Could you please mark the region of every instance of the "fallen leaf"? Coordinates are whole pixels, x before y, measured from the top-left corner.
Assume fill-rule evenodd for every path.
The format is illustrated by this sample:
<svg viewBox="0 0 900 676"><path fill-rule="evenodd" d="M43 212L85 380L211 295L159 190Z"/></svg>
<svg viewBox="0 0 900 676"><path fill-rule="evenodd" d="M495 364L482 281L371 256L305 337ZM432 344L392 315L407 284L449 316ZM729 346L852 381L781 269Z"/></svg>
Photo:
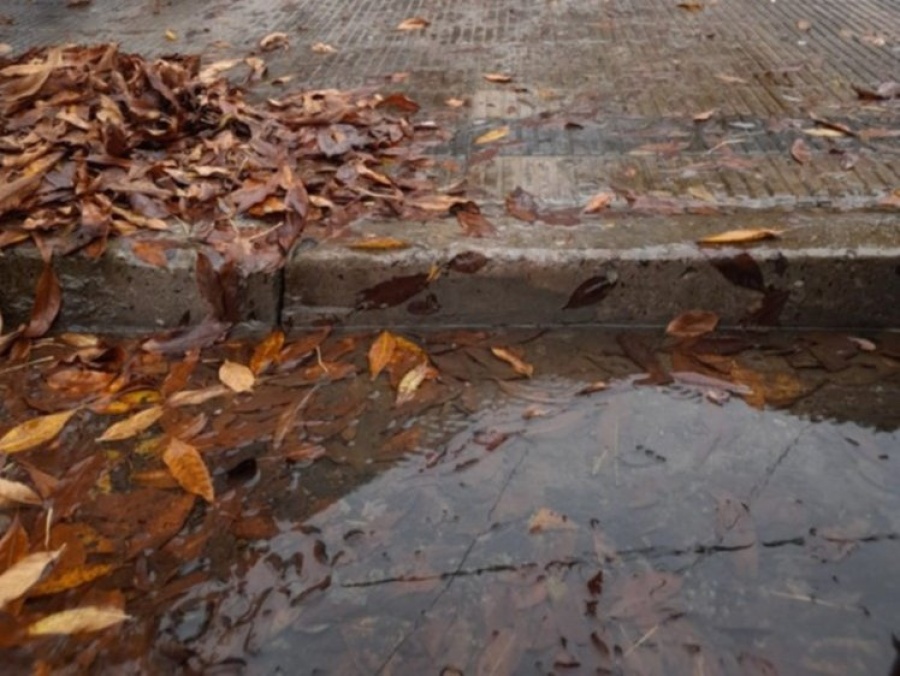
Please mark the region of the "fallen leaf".
<svg viewBox="0 0 900 676"><path fill-rule="evenodd" d="M42 337L49 329L58 315L61 305L61 289L58 278L49 262L44 267L36 288L34 306L33 306L29 323L24 332L26 338Z"/></svg>
<svg viewBox="0 0 900 676"><path fill-rule="evenodd" d="M852 336L848 336L848 340L855 344L859 350L866 352L874 352L877 348L876 344L872 341L864 338Z"/></svg>
<svg viewBox="0 0 900 676"><path fill-rule="evenodd" d="M801 19L796 22L797 29L803 32L808 32L812 26L811 22L805 19Z"/></svg>
<svg viewBox="0 0 900 676"><path fill-rule="evenodd" d="M791 146L791 155L795 161L801 164L807 164L812 158L811 151L803 139L797 138Z"/></svg>
<svg viewBox="0 0 900 676"><path fill-rule="evenodd" d="M534 371L533 365L525 362L505 348L496 347L492 347L491 351L494 356L510 365L516 373L531 378Z"/></svg>
<svg viewBox="0 0 900 676"><path fill-rule="evenodd" d="M327 54L336 53L337 49L331 45L326 43L320 42L316 42L311 46L311 50L316 53L323 54Z"/></svg>
<svg viewBox="0 0 900 676"><path fill-rule="evenodd" d="M155 405L138 412L131 416L110 426L97 441L105 442L108 441L118 441L131 438L143 432L148 429L162 417L164 410L161 405Z"/></svg>
<svg viewBox="0 0 900 676"><path fill-rule="evenodd" d="M383 97L376 105L377 109L387 107L413 114L420 110L420 105L401 92L396 92Z"/></svg>
<svg viewBox="0 0 900 676"><path fill-rule="evenodd" d="M513 191L506 196L505 201L506 210L510 215L519 220L530 223L534 222L537 218L538 205L536 200L533 195L524 190L520 187L516 187Z"/></svg>
<svg viewBox="0 0 900 676"><path fill-rule="evenodd" d="M490 73L482 75L486 81L494 83L510 83L513 79L511 75L504 73Z"/></svg>
<svg viewBox="0 0 900 676"><path fill-rule="evenodd" d="M601 391L608 389L608 384L604 381L595 381L588 384L578 390L576 394L582 396L595 393Z"/></svg>
<svg viewBox="0 0 900 676"><path fill-rule="evenodd" d="M422 361L417 365L406 373L399 383L395 405L400 406L410 401L414 398L416 392L425 379L433 372L433 369L427 361Z"/></svg>
<svg viewBox="0 0 900 676"><path fill-rule="evenodd" d="M833 138L841 138L852 135L849 130L844 130L832 127L826 127L824 128L818 127L816 128L803 129L802 132L806 135L814 137Z"/></svg>
<svg viewBox="0 0 900 676"><path fill-rule="evenodd" d="M27 593L30 588L40 580L48 566L57 560L63 549L54 551L34 553L26 556L9 567L4 573L0 574L0 608L4 608L8 603Z"/></svg>
<svg viewBox="0 0 900 676"><path fill-rule="evenodd" d="M226 360L220 367L218 372L219 380L230 389L235 392L240 393L252 391L256 381L254 373L250 368L242 364L228 360Z"/></svg>
<svg viewBox="0 0 900 676"><path fill-rule="evenodd" d="M177 41L178 37L176 33L172 29L167 29L164 33L165 39L171 42Z"/></svg>
<svg viewBox="0 0 900 676"><path fill-rule="evenodd" d="M690 186L687 190L688 194L696 199L706 202L715 202L715 196L711 193L709 189L704 186Z"/></svg>
<svg viewBox="0 0 900 676"><path fill-rule="evenodd" d="M425 28L430 25L429 21L421 17L412 17L404 20L397 26L397 30L405 31L420 30Z"/></svg>
<svg viewBox="0 0 900 676"><path fill-rule="evenodd" d="M251 358L249 364L249 368L254 375L259 375L269 368L271 364L278 360L285 341L285 335L283 331L276 329L269 334L264 340L257 345Z"/></svg>
<svg viewBox="0 0 900 676"><path fill-rule="evenodd" d="M584 213L593 214L607 209L614 199L614 194L609 192L602 192L591 197L583 209Z"/></svg>
<svg viewBox="0 0 900 676"><path fill-rule="evenodd" d="M364 239L353 241L346 244L347 247L355 250L370 251L399 250L409 248L410 244L403 240L392 237L372 237Z"/></svg>
<svg viewBox="0 0 900 676"><path fill-rule="evenodd" d="M485 237L493 235L496 231L492 223L482 214L480 209L474 201L469 201L464 203L455 205L450 211L456 218L466 236L475 237Z"/></svg>
<svg viewBox="0 0 900 676"><path fill-rule="evenodd" d="M715 77L722 82L728 84L747 84L747 80L739 77L733 76L726 74L716 74Z"/></svg>
<svg viewBox="0 0 900 676"><path fill-rule="evenodd" d="M167 400L167 406L176 407L194 405L199 405L215 398L231 393L231 389L223 385L214 385L198 390L186 390L174 393Z"/></svg>
<svg viewBox="0 0 900 676"><path fill-rule="evenodd" d="M214 492L211 477L207 468L197 449L193 446L173 437L168 443L162 457L164 462L178 482L187 492L201 497L211 504L214 500Z"/></svg>
<svg viewBox="0 0 900 676"><path fill-rule="evenodd" d="M459 108L463 107L467 105L467 100L460 98L454 98L452 97L444 101L448 107L455 108Z"/></svg>
<svg viewBox="0 0 900 676"><path fill-rule="evenodd" d="M677 6L680 8L690 12L697 12L703 10L703 4L694 0L687 0L678 3Z"/></svg>
<svg viewBox="0 0 900 676"><path fill-rule="evenodd" d="M0 508L6 501L24 504L37 505L41 504L42 500L38 494L28 486L20 482L10 480L0 477Z"/></svg>
<svg viewBox="0 0 900 676"><path fill-rule="evenodd" d="M720 245L748 243L777 238L781 235L783 231L770 229L741 229L729 231L705 237L697 240L699 244L706 245Z"/></svg>
<svg viewBox="0 0 900 676"><path fill-rule="evenodd" d="M105 576L116 570L117 565L109 563L101 563L81 566L61 573L59 567L49 577L36 585L29 591L29 597L47 596L78 587ZM61 562L60 566L65 565Z"/></svg>
<svg viewBox="0 0 900 676"><path fill-rule="evenodd" d="M28 420L10 429L0 440L0 453L15 453L28 450L50 441L57 436L71 417L76 413L78 409L41 416Z"/></svg>
<svg viewBox="0 0 900 676"><path fill-rule="evenodd" d="M262 51L272 51L279 48L283 48L286 49L289 45L288 35L285 33L276 31L264 36L259 42L259 46Z"/></svg>
<svg viewBox="0 0 900 676"><path fill-rule="evenodd" d="M568 517L558 512L548 508L542 507L536 511L529 520L528 525L528 532L532 534L555 530L574 530L577 526L569 521Z"/></svg>
<svg viewBox="0 0 900 676"><path fill-rule="evenodd" d="M619 277L615 271L609 271L609 272L589 278L574 290L563 309L576 309L589 306L598 303L603 300L616 285Z"/></svg>
<svg viewBox="0 0 900 676"><path fill-rule="evenodd" d="M30 636L36 636L62 634L67 635L98 631L118 624L132 617L115 607L93 606L84 607L66 610L47 616L30 625L27 631Z"/></svg>
<svg viewBox="0 0 900 676"><path fill-rule="evenodd" d="M711 108L693 115L693 121L697 122L701 122L708 121L719 110L716 108Z"/></svg>
<svg viewBox="0 0 900 676"><path fill-rule="evenodd" d="M395 335L387 331L382 331L372 345L368 353L369 370L373 381L390 362L396 348L397 343Z"/></svg>
<svg viewBox="0 0 900 676"><path fill-rule="evenodd" d="M477 137L473 142L477 145L481 145L491 143L499 140L505 137L509 134L510 130L509 126L503 126L489 131Z"/></svg>
<svg viewBox="0 0 900 676"><path fill-rule="evenodd" d="M242 63L242 59L227 59L214 62L206 66L200 71L199 76L200 81L204 83L211 83L219 78L221 74L229 70Z"/></svg>
<svg viewBox="0 0 900 676"><path fill-rule="evenodd" d="M665 334L681 338L691 338L700 336L714 331L719 321L718 315L712 312L699 310L692 310L681 313L668 323Z"/></svg>

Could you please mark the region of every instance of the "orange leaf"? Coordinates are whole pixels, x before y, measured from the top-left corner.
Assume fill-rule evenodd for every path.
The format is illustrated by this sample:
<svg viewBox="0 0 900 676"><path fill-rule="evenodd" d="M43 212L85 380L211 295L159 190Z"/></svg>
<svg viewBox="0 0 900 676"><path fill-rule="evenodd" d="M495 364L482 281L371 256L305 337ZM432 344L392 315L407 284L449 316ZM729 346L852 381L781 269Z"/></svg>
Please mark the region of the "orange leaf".
<svg viewBox="0 0 900 676"><path fill-rule="evenodd" d="M503 126L489 131L477 137L474 142L477 145L487 144L501 139L507 136L510 130L508 126Z"/></svg>
<svg viewBox="0 0 900 676"><path fill-rule="evenodd" d="M494 83L510 83L513 79L511 75L503 73L490 73L482 75L486 81Z"/></svg>
<svg viewBox="0 0 900 676"><path fill-rule="evenodd" d="M681 313L676 317L667 325L666 332L669 335L684 338L697 337L715 330L720 318L713 312L697 310L692 310Z"/></svg>
<svg viewBox="0 0 900 676"><path fill-rule="evenodd" d="M770 229L740 229L725 232L702 238L697 243L714 245L721 244L725 245L745 243L777 238L781 235L782 231Z"/></svg>
<svg viewBox="0 0 900 676"><path fill-rule="evenodd" d="M510 364L516 373L530 378L533 374L534 368L532 365L525 362L504 348L492 347L491 351L494 356Z"/></svg>
<svg viewBox="0 0 900 676"><path fill-rule="evenodd" d="M214 498L214 492L211 477L203 460L195 447L176 438L171 438L163 454L163 461L181 486L188 492L201 497L212 504Z"/></svg>
<svg viewBox="0 0 900 676"><path fill-rule="evenodd" d="M250 361L249 366L253 374L257 375L263 372L277 359L280 354L285 341L285 335L283 331L279 330L275 330L268 335L255 349Z"/></svg>
<svg viewBox="0 0 900 676"><path fill-rule="evenodd" d="M610 205L614 198L613 194L607 192L603 192L595 195L589 200L583 211L590 214L599 212L605 209Z"/></svg>
<svg viewBox="0 0 900 676"><path fill-rule="evenodd" d="M246 366L232 361L226 360L221 366L218 373L220 381L230 389L235 392L239 393L251 391L255 383L255 376L252 370Z"/></svg>
<svg viewBox="0 0 900 676"><path fill-rule="evenodd" d="M423 29L430 25L429 21L421 17L412 17L404 20L397 26L397 30L406 31Z"/></svg>
<svg viewBox="0 0 900 676"><path fill-rule="evenodd" d="M78 409L37 417L20 424L9 430L0 440L0 453L15 453L32 449L53 439L58 435L68 421L77 410Z"/></svg>
<svg viewBox="0 0 900 676"><path fill-rule="evenodd" d="M128 439L135 436L148 429L162 417L164 408L160 405L154 405L110 426L97 441L116 441Z"/></svg>
<svg viewBox="0 0 900 676"><path fill-rule="evenodd" d="M397 345L397 340L395 335L387 331L382 331L372 345L368 353L369 370L373 381L390 362Z"/></svg>
<svg viewBox="0 0 900 676"><path fill-rule="evenodd" d="M348 243L346 246L352 249L359 250L396 250L409 248L410 244L406 241L391 237L372 237L374 238L363 239Z"/></svg>

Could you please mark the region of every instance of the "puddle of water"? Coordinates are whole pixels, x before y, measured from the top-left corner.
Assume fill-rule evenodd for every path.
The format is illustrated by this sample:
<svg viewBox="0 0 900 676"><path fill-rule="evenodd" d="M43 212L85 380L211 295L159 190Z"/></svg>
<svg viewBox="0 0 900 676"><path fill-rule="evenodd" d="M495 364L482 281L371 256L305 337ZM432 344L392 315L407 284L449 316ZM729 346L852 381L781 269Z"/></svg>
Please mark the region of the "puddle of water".
<svg viewBox="0 0 900 676"><path fill-rule="evenodd" d="M741 361L729 379L685 374L679 351L652 338L563 331L476 338L466 348L444 337L422 340L445 382L401 416L385 384L360 377L330 384L307 412L306 424L322 430L327 455L315 463L285 465L241 427L281 412L275 389L257 402L209 409L235 439L234 451L209 458L216 471L217 503L194 513L174 542L129 563L101 589L124 589L133 622L121 626L114 638L58 639L41 655L59 669L77 652L97 672L115 665L135 672L177 667L193 673L444 674L587 672L622 674L891 674L900 582L892 573L900 556L900 370L896 356L847 348L844 338L824 336L742 336L756 347L730 351L719 340L718 357ZM510 379L510 366L490 355L488 345L513 345L536 370L532 379ZM646 382L657 367L676 373L675 382L663 385ZM34 643L11 651L24 670ZM372 340L359 341L358 359Z"/></svg>

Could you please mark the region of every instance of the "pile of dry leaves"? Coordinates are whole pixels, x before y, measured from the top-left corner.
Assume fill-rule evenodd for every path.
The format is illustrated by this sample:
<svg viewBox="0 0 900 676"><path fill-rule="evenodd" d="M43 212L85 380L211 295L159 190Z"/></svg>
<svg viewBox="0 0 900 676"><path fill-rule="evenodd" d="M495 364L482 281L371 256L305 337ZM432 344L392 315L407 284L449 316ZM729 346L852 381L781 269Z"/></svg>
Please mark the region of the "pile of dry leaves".
<svg viewBox="0 0 900 676"><path fill-rule="evenodd" d="M72 46L32 50L13 59L0 57L0 249L31 238L45 257L80 250L99 257L109 237L152 231L174 231L210 245L245 270L274 270L306 224L322 224L327 235L363 214L421 216L444 212L455 201L436 194L427 174L431 161L423 154L424 135L407 118L418 106L400 93L385 97L365 92L303 91L254 105L241 90L222 79L220 63L202 69L199 56L172 56L151 61L108 44L90 47ZM240 228L241 217L254 223Z"/></svg>

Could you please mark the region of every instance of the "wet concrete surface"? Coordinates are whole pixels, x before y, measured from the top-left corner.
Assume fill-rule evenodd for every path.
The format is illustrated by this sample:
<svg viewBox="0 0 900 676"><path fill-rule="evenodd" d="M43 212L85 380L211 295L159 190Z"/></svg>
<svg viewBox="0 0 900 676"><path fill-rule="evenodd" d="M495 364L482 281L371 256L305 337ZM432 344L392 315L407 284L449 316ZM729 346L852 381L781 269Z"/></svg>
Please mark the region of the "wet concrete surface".
<svg viewBox="0 0 900 676"><path fill-rule="evenodd" d="M326 384L307 418L314 438L318 416L353 401L367 402L367 410L325 443L325 456L314 463L283 464L265 443L245 443L224 455L210 447L203 454L216 470L217 498L163 552L151 553L135 569L147 587L135 594L118 573L134 619L120 629L118 643L59 641L44 656L54 664L75 649L92 656L94 670L245 674L598 673L623 674L886 674L891 670L900 586L892 572L900 552L900 385L896 334L717 334L704 344L660 339L658 334L617 334L572 330L543 333L408 335L427 349L452 395L428 396L410 412L391 405L392 392L366 377ZM290 381L284 374L249 395L210 406L240 438L240 412L253 418L269 387ZM532 379L511 379L509 366L489 355L487 345L506 345L535 368ZM722 379L677 369L687 354L732 370ZM632 360L644 353L671 373L672 383L659 385ZM411 454L393 451L383 442L416 427L422 431ZM19 648L12 665L25 665L27 652Z"/></svg>
<svg viewBox="0 0 900 676"><path fill-rule="evenodd" d="M798 211L819 224L818 254L808 256L810 273L824 289L824 303L784 315L784 325L898 325L897 315L868 309L900 294L900 276L884 272L897 267L896 190L900 184L897 99L863 100L854 88L872 89L896 76L900 55L900 9L888 1L764 3L749 1L672 4L661 0L462 3L281 2L148 0L132 3L98 0L73 9L56 0L33 0L3 8L0 41L19 51L42 44L118 40L125 49L152 55L199 50L207 61L254 53L266 59L268 79L253 88L260 97L297 87L376 87L384 91L405 91L424 106L417 119L438 121L450 134L438 149L444 185L460 184L491 214L515 188L525 189L550 208L573 211L590 249L609 249L609 259L637 259L647 266L673 264L669 243L678 236L726 230L749 214L765 227L779 227ZM309 280L321 276L315 255L301 254L268 284L280 296L271 311L251 308L243 318L292 322L345 314L358 291L392 279L396 260L405 270L420 264L413 252L393 259L372 257L352 289L338 284L328 299ZM515 228L503 228L495 242L524 263L511 273L523 288L572 284L554 279L561 269L604 265L567 247L568 228L538 223L534 227L549 231L532 250L515 248ZM531 323L552 324L561 321L555 300L544 313L520 301L495 308L494 323L516 324L532 309ZM698 297L696 288L651 275L643 286L683 310ZM476 324L485 319L476 303L470 315L463 309L429 315L391 315L391 321ZM625 312L618 309L584 315L584 322L665 321L665 311ZM599 191L616 196L598 228L578 212ZM153 320L183 316L194 309L164 285L158 294L173 306L152 314ZM722 300L716 307L740 318L746 298L718 291L704 294ZM262 54L257 42L271 31L285 31L290 47ZM393 228L399 234L417 224L357 223L360 235ZM431 23L422 31L397 31L400 22L417 15ZM506 126L510 132L495 144L477 144L480 134ZM790 150L802 139L810 159L798 162ZM511 83L488 83L484 74L508 73ZM91 299L73 287L73 303L87 308ZM462 250L468 243L459 233L444 239ZM640 308L648 304L640 294L622 300ZM876 232L855 227L859 220L876 223ZM448 243L431 254L440 261L451 247ZM332 54L311 49L317 42L335 48ZM271 84L279 76L292 77L285 87ZM451 96L466 105L453 109L445 103ZM705 214L698 219L666 219L684 214ZM641 232L638 246L623 231ZM847 258L868 261L850 270ZM776 243L789 257L794 245Z"/></svg>

